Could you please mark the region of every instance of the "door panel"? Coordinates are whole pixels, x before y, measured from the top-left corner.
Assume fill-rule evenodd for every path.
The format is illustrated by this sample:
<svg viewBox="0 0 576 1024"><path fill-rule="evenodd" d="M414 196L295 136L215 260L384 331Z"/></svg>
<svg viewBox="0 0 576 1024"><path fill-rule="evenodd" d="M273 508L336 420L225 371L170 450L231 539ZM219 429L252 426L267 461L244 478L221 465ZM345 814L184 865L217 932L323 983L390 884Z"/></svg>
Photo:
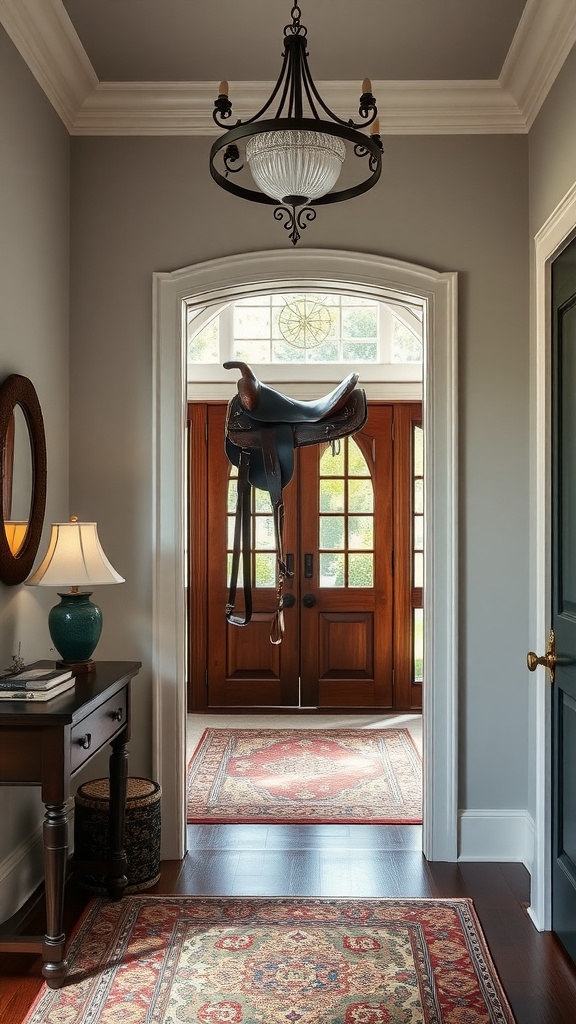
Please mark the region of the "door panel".
<svg viewBox="0 0 576 1024"><path fill-rule="evenodd" d="M555 261L552 268L553 326L553 509L552 624L555 634L558 657L552 694L553 750L552 922L553 928L572 957L576 960L576 570L576 243L572 243Z"/></svg>
<svg viewBox="0 0 576 1024"><path fill-rule="evenodd" d="M414 617L422 606L422 586L414 587L412 565L420 531L415 523L421 515L415 490L422 482L414 455L413 432L421 417L421 404L370 403L368 420L361 432L336 444L297 449L294 479L285 489L285 553L293 558L294 574L284 589L293 605L285 608L285 633L282 645L270 644L270 629L277 602L274 586L274 542L269 497L262 491L253 491L252 534L256 552L253 556L253 619L247 627L230 626L225 620L236 496L236 469L231 467L224 452L225 404L191 406L191 479L199 495L205 494L207 513L190 519L191 571L190 664L193 674L190 705L193 710L235 708L309 708L339 710L421 710L421 678L415 668ZM208 599L204 648L194 615L203 591ZM241 579L235 613L243 613ZM205 526L205 536L194 528Z"/></svg>
<svg viewBox="0 0 576 1024"><path fill-rule="evenodd" d="M302 606L301 675L302 701L305 706L330 707L383 707L392 705L392 558L393 540L392 517L392 405L371 407L365 428L351 439L343 439L337 458L332 457L330 447L302 449L300 465L302 494L301 515L301 545L304 552L313 554L313 573L305 584L311 607ZM365 581L370 585L354 585Z"/></svg>
<svg viewBox="0 0 576 1024"><path fill-rule="evenodd" d="M270 644L270 632L276 605L275 586L254 586L253 591L253 617L247 627L232 626L226 621L225 608L228 599L230 555L233 535L235 480L224 451L225 406L209 406L207 416L209 553L208 558L208 612L207 707L264 707L299 706L298 664L299 628L298 614L285 613L285 641L280 645ZM252 528L256 551L252 560L253 579L258 582L270 575L270 560L274 561L269 498L261 492L253 492ZM286 526L285 531L286 551L293 551L295 546L296 522L295 490L285 489ZM241 577L235 613L243 613ZM222 556L228 550L228 560Z"/></svg>

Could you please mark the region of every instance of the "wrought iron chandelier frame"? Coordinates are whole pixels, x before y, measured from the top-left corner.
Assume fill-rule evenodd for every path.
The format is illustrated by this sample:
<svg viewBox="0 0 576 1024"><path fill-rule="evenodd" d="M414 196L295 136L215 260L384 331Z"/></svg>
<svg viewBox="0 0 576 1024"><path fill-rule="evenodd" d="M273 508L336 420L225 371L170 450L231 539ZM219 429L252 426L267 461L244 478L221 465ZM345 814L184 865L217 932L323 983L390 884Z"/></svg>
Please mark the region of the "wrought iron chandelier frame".
<svg viewBox="0 0 576 1024"><path fill-rule="evenodd" d="M258 112L244 121L240 120L212 145L210 153L210 173L217 184L228 192L246 200L276 207L273 216L284 224L294 245L299 239L301 230L316 217L316 207L349 200L370 190L381 175L383 146L379 132L378 111L369 80L365 78L359 104L360 122L342 119L332 111L322 99L314 82L308 66L307 29L301 23L301 8L295 4L291 10L292 24L284 26L284 50L281 71L270 97ZM288 205L256 189L249 188L230 177L244 170L238 143L255 135L283 131L302 131L333 136L352 144L354 156L366 159L367 176L362 181L327 193L305 203ZM232 104L229 98L227 83L222 82L214 105L213 118L216 125L225 129L232 114ZM279 96L275 117L261 119L270 109ZM373 126L370 135L363 134L361 129ZM221 159L222 171L214 162ZM305 103L310 110L305 117ZM320 116L319 109L330 119Z"/></svg>

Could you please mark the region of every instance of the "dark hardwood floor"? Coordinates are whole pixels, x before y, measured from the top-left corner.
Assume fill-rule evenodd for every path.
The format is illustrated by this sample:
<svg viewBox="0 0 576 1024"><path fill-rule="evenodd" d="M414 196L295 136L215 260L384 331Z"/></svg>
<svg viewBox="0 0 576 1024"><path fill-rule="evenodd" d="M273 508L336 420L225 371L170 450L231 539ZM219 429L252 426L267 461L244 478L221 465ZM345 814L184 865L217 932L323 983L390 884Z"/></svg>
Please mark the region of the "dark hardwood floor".
<svg viewBox="0 0 576 1024"><path fill-rule="evenodd" d="M552 934L537 932L525 911L529 900L529 876L521 864L428 863L421 854L421 829L417 826L233 825L189 826L189 851L183 861L163 862L160 882L149 893L216 895L270 895L388 897L442 897L465 896L472 898L496 966L518 1024L576 1024L576 969ZM21 1024L42 983L39 958L32 955L11 954L0 957L0 1021L4 1024ZM81 913L89 897L72 879L67 888L66 926L69 931Z"/></svg>

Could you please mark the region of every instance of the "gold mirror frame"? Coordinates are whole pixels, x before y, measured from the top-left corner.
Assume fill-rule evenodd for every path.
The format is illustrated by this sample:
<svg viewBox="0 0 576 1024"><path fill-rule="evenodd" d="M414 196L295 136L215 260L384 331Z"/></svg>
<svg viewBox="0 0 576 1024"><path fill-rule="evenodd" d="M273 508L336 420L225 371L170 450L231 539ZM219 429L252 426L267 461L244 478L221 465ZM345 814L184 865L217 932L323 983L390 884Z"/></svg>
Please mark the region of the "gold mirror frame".
<svg viewBox="0 0 576 1024"><path fill-rule="evenodd" d="M12 373L0 386L0 581L8 585L15 585L23 582L30 573L39 547L45 516L47 466L45 433L42 413L37 394L32 382L24 376ZM12 453L9 440L13 422L14 412L17 406L21 408L28 428L31 452L32 478L30 509L27 531L22 544L15 555L11 550L4 525L6 519L5 498L11 491L11 481L7 481L7 473L12 471Z"/></svg>

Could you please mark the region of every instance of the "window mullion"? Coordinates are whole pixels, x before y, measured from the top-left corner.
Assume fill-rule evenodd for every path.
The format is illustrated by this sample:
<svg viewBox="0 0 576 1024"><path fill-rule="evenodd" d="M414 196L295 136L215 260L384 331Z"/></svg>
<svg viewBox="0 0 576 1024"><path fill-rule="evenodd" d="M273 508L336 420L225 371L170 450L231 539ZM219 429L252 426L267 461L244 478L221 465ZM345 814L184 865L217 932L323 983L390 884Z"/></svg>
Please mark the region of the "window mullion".
<svg viewBox="0 0 576 1024"><path fill-rule="evenodd" d="M220 315L220 363L234 359L234 303L230 303L225 308Z"/></svg>

